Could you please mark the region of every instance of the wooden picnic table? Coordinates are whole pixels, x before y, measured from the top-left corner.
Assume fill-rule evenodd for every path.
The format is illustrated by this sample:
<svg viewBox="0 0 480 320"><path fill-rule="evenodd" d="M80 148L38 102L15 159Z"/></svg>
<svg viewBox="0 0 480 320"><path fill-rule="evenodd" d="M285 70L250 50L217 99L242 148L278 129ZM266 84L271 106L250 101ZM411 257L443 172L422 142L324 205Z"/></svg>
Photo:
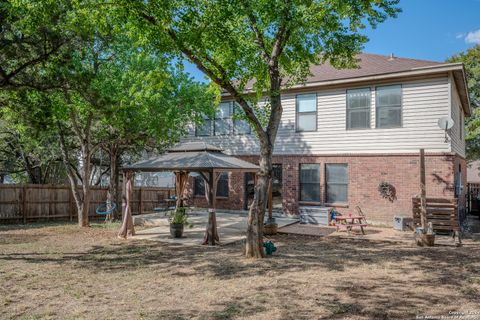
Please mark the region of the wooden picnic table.
<svg viewBox="0 0 480 320"><path fill-rule="evenodd" d="M350 233L353 227L360 227L361 231L365 235L364 227L368 226L365 220L365 217L361 215L346 215L344 216L336 216L336 223L337 231L339 231L339 229L344 229L348 231L348 233Z"/></svg>

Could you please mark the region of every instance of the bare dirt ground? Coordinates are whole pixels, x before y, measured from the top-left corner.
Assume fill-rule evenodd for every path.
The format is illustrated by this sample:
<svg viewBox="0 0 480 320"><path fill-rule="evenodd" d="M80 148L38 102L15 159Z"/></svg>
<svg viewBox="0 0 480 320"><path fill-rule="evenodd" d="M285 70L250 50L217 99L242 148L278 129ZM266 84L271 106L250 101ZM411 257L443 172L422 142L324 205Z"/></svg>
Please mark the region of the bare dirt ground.
<svg viewBox="0 0 480 320"><path fill-rule="evenodd" d="M84 231L70 224L0 227L0 318L9 319L414 319L418 316L447 316L453 312L469 312L471 317L462 319L480 319L480 246L478 242L467 242L460 248L444 245L432 248L417 248L403 236L397 239L393 233L386 242L379 237L341 236L317 237L285 234L272 237L279 250L274 255L261 261L251 261L243 258L241 244L228 245L219 248L203 247L188 247L147 240L125 241L115 239L117 225L109 226L98 224Z"/></svg>

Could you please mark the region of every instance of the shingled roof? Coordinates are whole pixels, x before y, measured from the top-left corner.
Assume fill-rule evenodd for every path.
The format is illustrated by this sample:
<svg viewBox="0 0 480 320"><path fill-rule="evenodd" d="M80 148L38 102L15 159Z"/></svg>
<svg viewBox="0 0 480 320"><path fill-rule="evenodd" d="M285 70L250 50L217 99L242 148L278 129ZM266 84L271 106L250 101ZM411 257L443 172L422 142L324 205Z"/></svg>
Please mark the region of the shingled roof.
<svg viewBox="0 0 480 320"><path fill-rule="evenodd" d="M307 83L352 78L375 75L392 73L406 71L411 71L420 68L442 65L441 62L396 57L392 55L390 56L366 53L362 53L357 56L357 62L358 68L352 69L336 69L331 64L327 63L320 65L315 65L310 68L312 75L307 79Z"/></svg>
<svg viewBox="0 0 480 320"><path fill-rule="evenodd" d="M353 82L368 82L374 80L382 80L431 74L451 72L457 88L463 108L467 115L471 115L471 109L466 81L465 71L462 63L450 63L397 57L393 55L388 56L368 53L361 53L357 55L357 68L347 69L336 69L329 62L319 65L313 65L309 68L311 73L303 84L295 85L285 89L285 91L315 87L343 84ZM247 92L253 88L254 80L247 82L245 89ZM229 94L225 92L224 96L228 98Z"/></svg>

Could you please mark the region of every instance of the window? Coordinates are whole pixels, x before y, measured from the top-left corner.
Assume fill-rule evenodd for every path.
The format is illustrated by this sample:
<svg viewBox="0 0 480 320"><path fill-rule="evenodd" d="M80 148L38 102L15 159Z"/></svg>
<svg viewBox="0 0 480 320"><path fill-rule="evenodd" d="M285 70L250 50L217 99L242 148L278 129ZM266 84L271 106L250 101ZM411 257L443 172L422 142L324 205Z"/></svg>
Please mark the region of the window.
<svg viewBox="0 0 480 320"><path fill-rule="evenodd" d="M194 195L197 196L205 196L205 183L204 179L200 176L194 178Z"/></svg>
<svg viewBox="0 0 480 320"><path fill-rule="evenodd" d="M229 184L228 173L221 173L217 184L217 188L216 193L217 197L228 197L229 195Z"/></svg>
<svg viewBox="0 0 480 320"><path fill-rule="evenodd" d="M300 164L300 201L320 202L320 164Z"/></svg>
<svg viewBox="0 0 480 320"><path fill-rule="evenodd" d="M247 120L239 119L235 119L234 122L234 134L249 134L251 133L251 129L249 124ZM235 114L243 114L243 111L239 105L235 104L234 111Z"/></svg>
<svg viewBox="0 0 480 320"><path fill-rule="evenodd" d="M326 201L328 203L346 203L348 200L348 164L326 164L326 192L327 190Z"/></svg>
<svg viewBox="0 0 480 320"><path fill-rule="evenodd" d="M228 173L221 173L217 185L217 191L216 193L217 197L228 197L229 193L229 188ZM197 196L205 196L205 183L204 179L200 176L194 178L194 195Z"/></svg>
<svg viewBox="0 0 480 320"><path fill-rule="evenodd" d="M197 125L196 128L196 133L195 131L196 136L210 136L212 131L212 121L206 116L204 116L203 124Z"/></svg>
<svg viewBox="0 0 480 320"><path fill-rule="evenodd" d="M402 101L402 87L399 85L395 85L391 86L384 86L376 88L376 128L386 128L401 127Z"/></svg>
<svg viewBox="0 0 480 320"><path fill-rule="evenodd" d="M296 106L297 118L296 129L298 132L307 131L317 131L317 100L315 94L306 94L302 95L296 95Z"/></svg>
<svg viewBox="0 0 480 320"><path fill-rule="evenodd" d="M231 104L230 102L226 102L224 103L220 103L220 105L217 111L215 116L214 129L215 135L227 135L231 133L231 124L232 120L231 118L232 114L231 109Z"/></svg>
<svg viewBox="0 0 480 320"><path fill-rule="evenodd" d="M357 89L347 90L347 129L359 129L370 128L370 113L371 95L370 88L364 88L362 89Z"/></svg>

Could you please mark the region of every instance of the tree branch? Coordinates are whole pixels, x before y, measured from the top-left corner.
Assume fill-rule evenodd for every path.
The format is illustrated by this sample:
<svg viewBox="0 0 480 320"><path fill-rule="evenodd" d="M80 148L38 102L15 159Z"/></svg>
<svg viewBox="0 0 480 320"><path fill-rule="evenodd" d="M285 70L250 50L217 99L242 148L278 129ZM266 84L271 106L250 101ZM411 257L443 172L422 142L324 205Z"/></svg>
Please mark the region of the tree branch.
<svg viewBox="0 0 480 320"><path fill-rule="evenodd" d="M250 22L250 25L254 33L255 33L256 41L255 41L262 52L262 54L264 58L267 63L271 60L271 58L267 51L263 35L258 28L258 24L257 20L250 7L247 1L242 1L243 4Z"/></svg>
<svg viewBox="0 0 480 320"><path fill-rule="evenodd" d="M271 58L271 62L269 63L274 63L278 58L281 54L285 46L285 44L288 40L290 36L291 32L291 28L287 28L288 21L290 21L290 14L291 2L290 0L286 0L282 18L281 18L278 30L275 36L275 42L272 49Z"/></svg>
<svg viewBox="0 0 480 320"><path fill-rule="evenodd" d="M10 79L17 75L19 73L26 68L37 64L47 59L59 49L64 43L60 42L57 46L53 46L52 50L47 51L35 58L24 63L11 72L10 73L6 73L6 71L2 69L0 71L0 75L1 75L3 79L0 83L0 86L4 86L10 83Z"/></svg>
<svg viewBox="0 0 480 320"><path fill-rule="evenodd" d="M182 41L178 38L177 33L172 29L170 28L166 30L169 37L182 53L214 82L218 85L226 90L240 105L244 111L247 117L252 123L257 134L266 138L266 134L259 120L254 113L253 109L248 104L241 93L234 87L230 80L228 80L226 71L215 61L212 58L205 54L201 57L204 59L210 64L215 67L220 75L219 76L211 69L206 66L192 50L182 43ZM144 13L140 13L143 18L150 23L156 26L158 26L157 20L153 17Z"/></svg>

